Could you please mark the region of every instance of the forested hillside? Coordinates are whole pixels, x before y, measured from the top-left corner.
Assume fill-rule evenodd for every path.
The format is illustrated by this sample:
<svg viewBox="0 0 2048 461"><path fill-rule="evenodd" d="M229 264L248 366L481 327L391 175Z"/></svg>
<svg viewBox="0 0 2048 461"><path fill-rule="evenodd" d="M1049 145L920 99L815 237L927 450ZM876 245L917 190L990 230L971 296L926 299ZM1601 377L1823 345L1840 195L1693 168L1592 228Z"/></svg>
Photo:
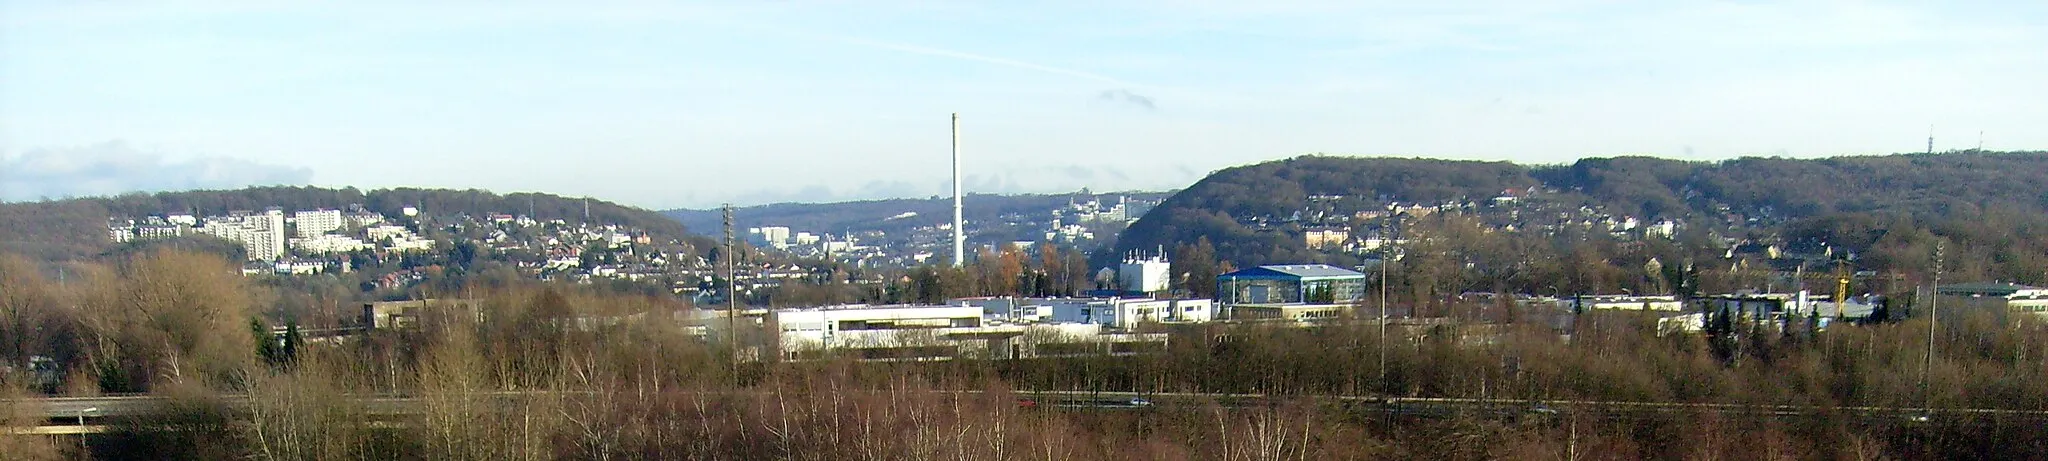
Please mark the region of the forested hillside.
<svg viewBox="0 0 2048 461"><path fill-rule="evenodd" d="M322 208L339 209L354 204L388 216L397 216L405 206L417 207L431 214L481 216L494 213L531 215L540 220L562 219L572 222L584 222L586 202L589 222L626 225L642 229L662 239L683 239L687 234L684 226L655 212L598 200L588 200L537 193L494 194L489 191L403 188L362 191L354 188L332 189L313 187L255 187L237 190L171 192L0 204L0 247L12 252L55 260L102 254L112 248L105 229L109 217L134 217L170 213L215 215L237 210L261 210L275 205L289 211Z"/></svg>
<svg viewBox="0 0 2048 461"><path fill-rule="evenodd" d="M1239 265L1293 262L1360 263L1373 254L1309 248L1302 235L1310 228L1346 228L1354 238L1404 238L1426 229L1443 236L1461 226L1474 228L1468 239L1414 242L1411 251L1428 242L1452 253L1466 268L1468 284L1445 289L1544 288L1546 283L1578 284L1564 264L1545 274L1546 263L1575 255L1613 266L1628 274L1606 284L1610 289L1645 288L1657 280L1640 281L1642 264L1651 260L1712 262L1745 241L1853 260L1857 269L1914 275L1927 273L1936 242L1949 242L1949 267L1961 276L2048 284L2048 189L2048 152L1958 152L1816 159L1746 158L1714 162L1692 162L1643 157L1589 158L1567 165L1526 166L1500 162L1308 156L1221 170L1175 195L1141 218L1120 239L1119 250L1187 246L1208 238L1219 261ZM1658 243L1607 230L1669 221L1676 230ZM1513 255L1488 255L1488 248L1514 248ZM1424 213L1385 212L1393 204ZM1387 214L1399 216L1398 226L1388 226ZM1466 215L1472 222L1445 222Z"/></svg>

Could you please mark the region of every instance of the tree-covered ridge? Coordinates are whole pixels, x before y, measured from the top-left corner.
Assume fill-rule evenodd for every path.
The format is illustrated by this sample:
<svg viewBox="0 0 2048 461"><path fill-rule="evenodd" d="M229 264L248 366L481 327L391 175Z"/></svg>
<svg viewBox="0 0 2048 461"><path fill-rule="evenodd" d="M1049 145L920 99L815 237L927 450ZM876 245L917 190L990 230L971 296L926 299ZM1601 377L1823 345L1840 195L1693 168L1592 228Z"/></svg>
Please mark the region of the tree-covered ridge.
<svg viewBox="0 0 2048 461"><path fill-rule="evenodd" d="M1367 159L1323 156L1307 156L1221 170L1172 196L1135 223L1120 238L1119 253L1194 242L1200 237L1210 237L1222 259L1243 265L1279 261L1322 261L1305 248L1298 233L1266 232L1245 223L1252 220L1284 220L1305 207L1311 196L1338 196L1355 206L1391 201L1446 201L1494 197L1509 189L1524 189L1537 184L1526 168L1513 163L1384 158Z"/></svg>
<svg viewBox="0 0 2048 461"><path fill-rule="evenodd" d="M430 214L482 216L493 214L529 215L541 221L559 219L574 223L585 222L587 204L588 222L621 225L641 229L662 240L682 240L688 235L684 225L652 211L594 199L573 198L541 193L514 193L501 195L477 189L463 190L403 188L364 191L353 188L332 189L316 187L272 186L241 189L127 194L110 197L93 197L34 202L0 203L0 247L54 261L104 253L111 247L106 231L107 218L179 213L218 215L238 211L280 207L286 210L339 209L353 205L389 216L399 216L404 207L416 207Z"/></svg>
<svg viewBox="0 0 2048 461"><path fill-rule="evenodd" d="M1299 215L1319 209L1313 201L1343 200L1346 210L1384 209L1386 204L1423 205L1482 215L1486 228L1551 228L1589 220L1633 218L1642 223L1669 221L1696 232L1682 251L1719 254L1725 242L1758 239L1814 251L1839 250L1872 258L1864 268L1926 267L1935 240L1952 241L1951 256L1984 277L2048 283L2041 269L2032 265L2048 247L2035 230L2047 229L2048 152L1958 152L1812 159L1750 158L1703 162L1640 157L1587 158L1568 165L1521 166L1509 163L1412 159L1309 156L1221 170L1172 197L1139 220L1120 238L1120 251L1173 246L1209 237L1220 259L1243 265L1288 262L1356 263L1359 259L1306 248L1302 233L1313 226L1355 227L1354 235L1378 235L1380 220ZM1548 244L1563 252L1584 242L1585 235L1547 231ZM1575 242L1554 241L1562 235L1574 235Z"/></svg>

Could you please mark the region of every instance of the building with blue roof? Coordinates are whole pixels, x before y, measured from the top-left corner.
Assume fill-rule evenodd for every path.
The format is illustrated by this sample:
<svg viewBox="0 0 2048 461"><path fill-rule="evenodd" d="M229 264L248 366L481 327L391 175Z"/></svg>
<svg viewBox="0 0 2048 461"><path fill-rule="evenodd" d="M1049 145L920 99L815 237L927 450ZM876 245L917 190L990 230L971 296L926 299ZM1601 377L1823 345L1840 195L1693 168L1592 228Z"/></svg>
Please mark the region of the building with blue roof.
<svg viewBox="0 0 2048 461"><path fill-rule="evenodd" d="M1218 276L1218 303L1231 304L1348 303L1364 298L1366 274L1351 270L1323 264L1305 264L1301 265L1275 265L1261 266L1235 271Z"/></svg>

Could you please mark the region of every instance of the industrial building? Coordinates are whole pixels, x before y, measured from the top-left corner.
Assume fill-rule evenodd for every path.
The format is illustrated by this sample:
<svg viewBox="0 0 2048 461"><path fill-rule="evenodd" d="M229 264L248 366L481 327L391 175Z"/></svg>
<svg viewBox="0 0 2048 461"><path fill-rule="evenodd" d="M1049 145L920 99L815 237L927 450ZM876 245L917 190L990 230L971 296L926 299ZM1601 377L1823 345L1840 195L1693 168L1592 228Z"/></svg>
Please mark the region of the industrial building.
<svg viewBox="0 0 2048 461"><path fill-rule="evenodd" d="M979 307L990 320L1013 323L1083 323L1128 330L1147 323L1190 323L1207 322L1215 319L1215 303L1208 299L1171 299L1110 297L1104 298L1025 298L995 297L991 298L967 298L954 300L948 304Z"/></svg>
<svg viewBox="0 0 2048 461"><path fill-rule="evenodd" d="M1125 259L1118 269L1117 274L1123 293L1141 295L1171 291L1171 266L1169 261L1162 256L1141 257L1132 256Z"/></svg>
<svg viewBox="0 0 2048 461"><path fill-rule="evenodd" d="M2048 317L2048 288L2037 287L2000 282L1962 283L1937 287L1936 293L1943 298L1944 305L1949 305L1998 309L2011 313L2022 313Z"/></svg>
<svg viewBox="0 0 2048 461"><path fill-rule="evenodd" d="M1600 310L1657 311L1675 312L1684 310L1684 303L1675 296L1663 295L1581 295L1558 300L1560 309L1574 312L1586 312Z"/></svg>
<svg viewBox="0 0 2048 461"><path fill-rule="evenodd" d="M923 305L844 305L825 307L770 310L767 321L783 360L804 360L845 353L861 360L948 360L958 358L1025 358L1097 353L1123 355L1163 349L1168 337L1164 334L1108 333L1100 323L1059 323L1029 324L984 322L984 308L970 305L945 306Z"/></svg>
<svg viewBox="0 0 2048 461"><path fill-rule="evenodd" d="M1230 307L1233 320L1290 320L1300 322L1311 322L1341 318L1352 312L1354 306L1347 304L1313 303L1254 303L1250 304L1237 304Z"/></svg>
<svg viewBox="0 0 2048 461"><path fill-rule="evenodd" d="M1224 274L1218 277L1218 302L1228 305L1247 304L1281 304L1304 303L1341 304L1361 299L1365 293L1366 275L1356 271L1323 264L1273 265L1253 267Z"/></svg>

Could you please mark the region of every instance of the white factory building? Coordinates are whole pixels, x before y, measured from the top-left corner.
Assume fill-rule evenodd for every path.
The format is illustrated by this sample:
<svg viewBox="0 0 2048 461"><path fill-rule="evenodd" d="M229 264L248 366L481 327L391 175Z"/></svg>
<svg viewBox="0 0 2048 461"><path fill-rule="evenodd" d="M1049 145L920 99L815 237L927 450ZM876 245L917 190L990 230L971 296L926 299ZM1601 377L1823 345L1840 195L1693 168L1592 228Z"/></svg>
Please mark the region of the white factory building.
<svg viewBox="0 0 2048 461"><path fill-rule="evenodd" d="M990 298L966 298L953 300L948 304L977 307L985 317L994 321L1018 323L1067 323L1099 325L1105 327L1129 330L1147 323L1197 323L1215 320L1215 306L1213 300L1203 299L1105 298L1030 298L994 297Z"/></svg>
<svg viewBox="0 0 2048 461"><path fill-rule="evenodd" d="M1167 339L1165 334L1107 333L1103 325L1088 323L1048 324L1023 324L985 320L982 307L963 305L845 305L824 307L779 309L768 312L765 322L775 334L781 360L802 360L843 353L862 360L946 360L956 358L1025 358L1090 353L1129 354L1162 348Z"/></svg>
<svg viewBox="0 0 2048 461"><path fill-rule="evenodd" d="M1123 292L1137 294L1162 293L1170 290L1172 278L1170 262L1162 256L1141 257L1133 255L1127 258L1119 267L1117 274Z"/></svg>

